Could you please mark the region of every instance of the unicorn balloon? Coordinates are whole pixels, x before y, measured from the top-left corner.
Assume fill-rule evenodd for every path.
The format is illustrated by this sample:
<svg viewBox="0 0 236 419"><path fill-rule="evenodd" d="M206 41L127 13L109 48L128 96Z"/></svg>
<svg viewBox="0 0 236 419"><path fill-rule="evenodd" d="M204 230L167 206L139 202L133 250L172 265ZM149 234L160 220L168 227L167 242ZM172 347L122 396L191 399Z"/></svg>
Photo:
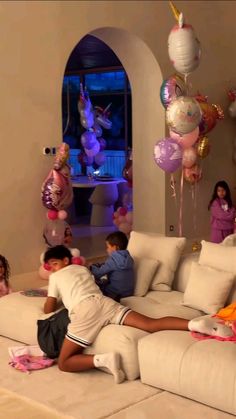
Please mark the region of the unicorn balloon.
<svg viewBox="0 0 236 419"><path fill-rule="evenodd" d="M80 120L81 124L86 130L81 137L81 143L84 148L84 152L90 159L91 163L96 169L101 166L105 163L106 157L102 150L104 150L106 143L102 136L102 128L107 129L111 129L112 123L109 119L109 113L108 111L111 105L110 103L105 109L96 106L94 110L89 97L89 93L87 92L86 88L84 89L82 84L80 84L80 95L78 105L78 110L80 114ZM99 152L99 158L95 158Z"/></svg>
<svg viewBox="0 0 236 419"><path fill-rule="evenodd" d="M168 51L170 60L177 71L182 74L186 76L197 68L199 64L200 60L201 50L200 43L195 34L193 27L190 25L185 23L184 20L183 14L179 12L172 2L170 2L171 9L178 23L172 29L169 35L168 42Z"/></svg>

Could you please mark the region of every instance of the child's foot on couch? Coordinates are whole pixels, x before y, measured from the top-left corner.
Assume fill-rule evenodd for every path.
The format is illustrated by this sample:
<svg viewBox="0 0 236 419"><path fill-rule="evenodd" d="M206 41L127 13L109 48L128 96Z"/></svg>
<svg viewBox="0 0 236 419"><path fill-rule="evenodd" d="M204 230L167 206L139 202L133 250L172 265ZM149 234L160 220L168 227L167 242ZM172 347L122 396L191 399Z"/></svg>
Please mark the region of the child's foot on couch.
<svg viewBox="0 0 236 419"><path fill-rule="evenodd" d="M222 323L221 321L207 315L199 317L198 317L194 319L190 320L188 326L190 331L193 331L212 336L218 336L224 338L233 336L234 334L233 330L228 326Z"/></svg>

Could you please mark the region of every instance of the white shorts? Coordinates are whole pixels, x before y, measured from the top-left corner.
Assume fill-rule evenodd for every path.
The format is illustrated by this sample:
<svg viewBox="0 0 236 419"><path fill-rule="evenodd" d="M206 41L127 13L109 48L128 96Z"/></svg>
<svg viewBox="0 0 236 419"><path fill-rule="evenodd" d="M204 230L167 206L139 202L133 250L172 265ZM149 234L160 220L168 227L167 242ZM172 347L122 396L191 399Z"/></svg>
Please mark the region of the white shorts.
<svg viewBox="0 0 236 419"><path fill-rule="evenodd" d="M93 295L85 299L74 308L70 314L70 319L71 321L68 326L68 330L66 336L67 339L83 347L86 347L91 345L102 328L109 324L113 324L122 325L127 315L132 310L124 306L109 298L99 294L100 295Z"/></svg>

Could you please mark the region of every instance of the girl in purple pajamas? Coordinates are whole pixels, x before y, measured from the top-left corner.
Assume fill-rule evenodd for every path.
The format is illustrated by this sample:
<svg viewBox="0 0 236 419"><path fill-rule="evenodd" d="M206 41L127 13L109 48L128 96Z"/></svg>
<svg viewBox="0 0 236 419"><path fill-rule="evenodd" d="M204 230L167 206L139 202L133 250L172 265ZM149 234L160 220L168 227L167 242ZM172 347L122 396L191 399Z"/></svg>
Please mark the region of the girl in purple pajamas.
<svg viewBox="0 0 236 419"><path fill-rule="evenodd" d="M211 212L211 241L215 243L221 243L224 239L226 237L234 232L234 223L236 214L235 209L232 204L231 193L228 184L224 181L218 181L215 186L213 194L209 204L208 208Z"/></svg>

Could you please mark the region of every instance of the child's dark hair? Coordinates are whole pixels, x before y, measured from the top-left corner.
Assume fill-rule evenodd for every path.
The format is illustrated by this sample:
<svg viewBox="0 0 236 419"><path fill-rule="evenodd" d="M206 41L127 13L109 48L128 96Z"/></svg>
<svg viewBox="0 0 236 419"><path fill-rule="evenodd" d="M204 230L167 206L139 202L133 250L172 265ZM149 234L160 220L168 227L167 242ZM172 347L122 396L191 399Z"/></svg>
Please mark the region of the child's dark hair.
<svg viewBox="0 0 236 419"><path fill-rule="evenodd" d="M44 262L46 263L51 259L57 259L62 260L67 257L67 259L68 257L71 264L72 256L72 255L70 251L66 246L62 245L57 245L47 250L44 255Z"/></svg>
<svg viewBox="0 0 236 419"><path fill-rule="evenodd" d="M8 281L10 274L10 267L8 262L6 258L2 255L0 255L0 262L2 265L4 269L4 280L7 286L9 285L9 281Z"/></svg>
<svg viewBox="0 0 236 419"><path fill-rule="evenodd" d="M226 181L222 180L217 182L214 188L213 194L208 206L208 210L210 209L212 204L214 200L218 198L217 191L218 187L219 187L223 188L226 192L224 199L228 204L229 208L233 207L232 206L232 204L231 193L229 187Z"/></svg>
<svg viewBox="0 0 236 419"><path fill-rule="evenodd" d="M118 231L108 235L106 238L106 240L109 244L113 246L117 246L119 249L120 250L125 250L127 247L128 243L128 239L126 235L122 232Z"/></svg>

